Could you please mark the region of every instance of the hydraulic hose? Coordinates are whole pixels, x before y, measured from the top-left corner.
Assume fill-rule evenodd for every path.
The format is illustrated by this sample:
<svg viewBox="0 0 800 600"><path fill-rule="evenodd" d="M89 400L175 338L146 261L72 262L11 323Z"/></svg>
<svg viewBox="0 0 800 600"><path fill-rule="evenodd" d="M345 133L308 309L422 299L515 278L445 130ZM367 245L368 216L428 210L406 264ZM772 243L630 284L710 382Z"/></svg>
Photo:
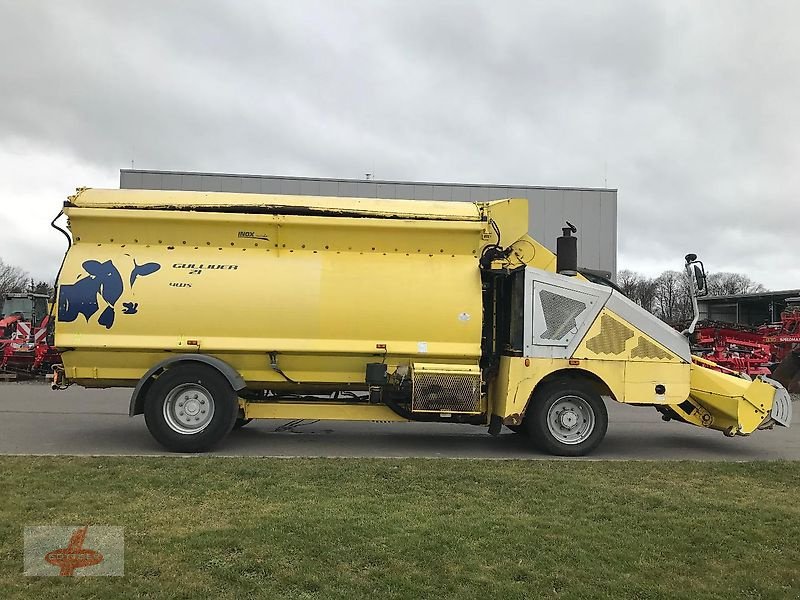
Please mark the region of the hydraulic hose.
<svg viewBox="0 0 800 600"><path fill-rule="evenodd" d="M57 272L54 282L54 298L49 311L48 318L49 323L53 323L53 313L57 303L58 283L66 260L67 254L72 244L72 239L67 231L56 224L56 222L63 214L63 208L51 222L51 227L62 233L67 240L68 245Z"/></svg>

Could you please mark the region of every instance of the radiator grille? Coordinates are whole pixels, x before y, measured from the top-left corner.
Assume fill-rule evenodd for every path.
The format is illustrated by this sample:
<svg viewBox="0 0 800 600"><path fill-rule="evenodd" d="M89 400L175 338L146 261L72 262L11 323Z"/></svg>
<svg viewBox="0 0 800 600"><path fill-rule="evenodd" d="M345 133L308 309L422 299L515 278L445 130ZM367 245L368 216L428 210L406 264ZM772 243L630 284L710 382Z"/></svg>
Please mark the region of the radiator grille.
<svg viewBox="0 0 800 600"><path fill-rule="evenodd" d="M607 315L601 316L601 330L597 335L589 339L586 344L588 349L598 354L612 354L617 355L622 354L625 350L626 342L635 335L633 331L626 326L615 319Z"/></svg>
<svg viewBox="0 0 800 600"><path fill-rule="evenodd" d="M413 374L412 411L420 412L481 413L481 397L480 392L481 382L480 373L457 373L422 371L414 370Z"/></svg>
<svg viewBox="0 0 800 600"><path fill-rule="evenodd" d="M586 304L578 300L559 295L547 290L541 290L539 296L547 329L541 334L539 338L550 340L560 340L570 332L577 328L576 318L586 309Z"/></svg>
<svg viewBox="0 0 800 600"><path fill-rule="evenodd" d="M645 338L640 337L637 345L633 350L631 354L632 358L646 358L659 360L672 358L673 356Z"/></svg>

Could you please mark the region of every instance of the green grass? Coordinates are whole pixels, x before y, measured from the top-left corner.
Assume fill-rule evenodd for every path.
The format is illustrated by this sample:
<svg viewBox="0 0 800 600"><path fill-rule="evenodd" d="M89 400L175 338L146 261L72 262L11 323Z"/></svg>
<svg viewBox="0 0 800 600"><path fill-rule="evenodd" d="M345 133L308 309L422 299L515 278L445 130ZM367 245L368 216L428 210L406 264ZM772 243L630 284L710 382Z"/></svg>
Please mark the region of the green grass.
<svg viewBox="0 0 800 600"><path fill-rule="evenodd" d="M345 459L171 458L66 458L0 457L0 598L243 598L247 597L372 599L397 598L726 598L800 598L800 463L724 463ZM85 522L126 527L125 578L33 578L22 576L22 534L24 525L71 525Z"/></svg>

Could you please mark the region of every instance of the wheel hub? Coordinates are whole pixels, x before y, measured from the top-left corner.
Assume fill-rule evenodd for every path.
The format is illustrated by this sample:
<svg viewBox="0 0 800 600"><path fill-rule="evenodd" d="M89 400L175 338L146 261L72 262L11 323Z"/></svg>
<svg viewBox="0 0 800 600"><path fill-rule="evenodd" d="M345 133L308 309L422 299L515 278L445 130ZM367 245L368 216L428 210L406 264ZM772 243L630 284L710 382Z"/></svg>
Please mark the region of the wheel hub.
<svg viewBox="0 0 800 600"><path fill-rule="evenodd" d="M595 429L595 413L588 401L578 395L567 395L556 399L547 411L547 426L550 434L560 443L571 445L579 444L587 440Z"/></svg>
<svg viewBox="0 0 800 600"><path fill-rule="evenodd" d="M164 403L164 417L167 424L172 430L182 434L191 434L198 433L206 428L212 420L214 413L214 403L213 398L209 391L200 384L190 383L179 385L168 393Z"/></svg>
<svg viewBox="0 0 800 600"><path fill-rule="evenodd" d="M574 429L578 423L579 419L578 415L571 409L564 409L559 415L559 422L561 426L565 429L570 430Z"/></svg>

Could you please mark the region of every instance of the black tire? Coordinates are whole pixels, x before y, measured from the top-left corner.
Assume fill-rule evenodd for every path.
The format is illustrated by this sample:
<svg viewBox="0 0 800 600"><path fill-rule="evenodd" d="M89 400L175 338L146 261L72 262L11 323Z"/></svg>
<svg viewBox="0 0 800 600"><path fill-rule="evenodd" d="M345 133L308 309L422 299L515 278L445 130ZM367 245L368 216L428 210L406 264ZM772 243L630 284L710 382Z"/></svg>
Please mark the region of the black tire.
<svg viewBox="0 0 800 600"><path fill-rule="evenodd" d="M527 436L528 432L525 425L506 425L506 427L514 433L520 435Z"/></svg>
<svg viewBox="0 0 800 600"><path fill-rule="evenodd" d="M167 370L154 381L147 392L144 404L144 416L149 431L160 444L170 451L192 453L207 451L219 443L230 433L238 416L239 408L237 396L225 377L214 368L206 365L179 365ZM194 417L190 415L190 407L196 418L197 422L190 422Z"/></svg>
<svg viewBox="0 0 800 600"><path fill-rule="evenodd" d="M536 390L531 399L524 421L531 443L542 451L559 456L582 456L587 454L598 446L606 434L608 423L608 416L604 401L588 382L581 380L563 379L548 383ZM548 417L555 421L551 426L559 435L555 435L548 424ZM567 425L562 425L562 413L566 413L563 417ZM558 406L564 406L560 412Z"/></svg>
<svg viewBox="0 0 800 600"><path fill-rule="evenodd" d="M240 429L252 421L254 419L248 418L244 418L238 417L235 422L233 428L233 430L238 430Z"/></svg>

